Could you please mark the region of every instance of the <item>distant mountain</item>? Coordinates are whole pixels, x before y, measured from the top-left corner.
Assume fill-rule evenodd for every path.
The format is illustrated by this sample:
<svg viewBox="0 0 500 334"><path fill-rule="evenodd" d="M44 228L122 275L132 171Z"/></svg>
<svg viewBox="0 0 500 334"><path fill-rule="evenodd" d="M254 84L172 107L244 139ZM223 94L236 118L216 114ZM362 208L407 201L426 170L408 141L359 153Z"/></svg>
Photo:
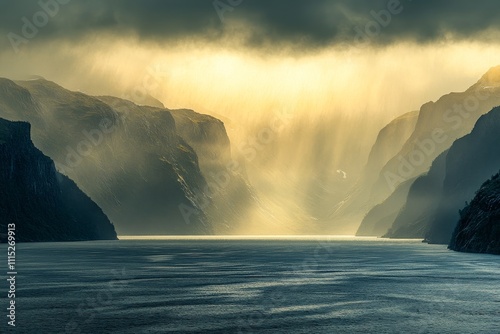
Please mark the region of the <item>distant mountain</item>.
<svg viewBox="0 0 500 334"><path fill-rule="evenodd" d="M213 186L216 190L211 193L210 197L213 205L208 206L206 210L207 214L214 223L217 234L233 233L248 222L251 213L263 212L254 190L247 179L244 162L233 157L231 151L231 145L223 122L211 116L197 113L191 110L180 109L171 111L176 123L178 133L197 153L201 170L209 186Z"/></svg>
<svg viewBox="0 0 500 334"><path fill-rule="evenodd" d="M466 252L483 253L500 254L500 174L496 174L493 178L483 184L470 204L465 207L460 213L460 219L456 228L452 236L449 248L453 250Z"/></svg>
<svg viewBox="0 0 500 334"><path fill-rule="evenodd" d="M177 110L168 110L174 120L176 133L186 145L184 146L192 148L197 158L197 163L204 179L203 186L194 194L199 201L200 208L206 216L214 232L222 234L234 232L246 218L246 211L253 209L257 204L250 186L243 176L244 166L232 158L231 151L231 145L223 122L211 116L197 113L192 110L181 109ZM129 101L109 96L98 98L109 105L120 115L141 114L143 119L147 119L148 114L155 112L165 112L165 109L145 106L138 106Z"/></svg>
<svg viewBox="0 0 500 334"><path fill-rule="evenodd" d="M384 235L390 229L404 204L405 204L407 197L415 179L410 179L399 185L396 189L386 200L372 208L364 218L356 234L358 236L375 236L379 237Z"/></svg>
<svg viewBox="0 0 500 334"><path fill-rule="evenodd" d="M377 190L383 193L391 191L398 184L406 180L420 175L428 171L433 160L450 147L455 140L464 136L470 132L479 118L481 116L500 104L500 66L491 69L475 84L463 93L451 93L442 97L438 101L425 104L421 107L415 129L402 148L383 168L377 181Z"/></svg>
<svg viewBox="0 0 500 334"><path fill-rule="evenodd" d="M54 160L61 171L76 181L79 186L95 200L117 226L120 234L210 234L212 229L199 203L204 199L202 188L206 185L200 170L195 152L176 133L175 122L169 111L135 106L126 112L118 113L115 106L111 106L97 98L67 90L52 82L44 80L16 81L19 86L28 90L40 111L40 122L30 117L33 127L33 140L40 149Z"/></svg>
<svg viewBox="0 0 500 334"><path fill-rule="evenodd" d="M370 155L370 159L375 162L369 162L363 177L344 205L341 216L365 215L374 206L383 203L389 196L402 183L426 173L435 159L450 147L455 140L469 133L480 116L500 104L500 66L491 69L475 84L463 93L451 93L442 97L436 102L431 102L423 105L417 114L408 114L392 122L379 135ZM370 229L365 221L358 233L363 234ZM386 209L393 213L402 207L388 208L386 202ZM377 156L383 156L379 161L375 160ZM392 136L387 134L394 133L399 135ZM394 228L388 235L395 233ZM389 151L392 156L388 159Z"/></svg>
<svg viewBox="0 0 500 334"><path fill-rule="evenodd" d="M422 175L412 182L407 196L403 200L401 208L384 237L395 238L425 238L429 230L432 223L442 195L442 186L444 181L446 169L446 157L449 151L445 151L434 161L428 173Z"/></svg>
<svg viewBox="0 0 500 334"><path fill-rule="evenodd" d="M57 168L76 181L79 186L95 200L115 223L120 234L190 234L231 233L238 225L231 217L243 219L245 210L256 203L247 185L241 177L239 169L231 165L230 144L223 124L217 119L190 111L172 111L163 108L137 105L129 101L108 97L95 97L67 90L52 82L41 79L15 82L0 78L0 116L10 119L29 121L33 127L33 140L38 147L55 161ZM230 185L224 180L215 183L209 179L214 174L220 181L225 172L231 172ZM239 197L233 194L236 188L241 193Z"/></svg>
<svg viewBox="0 0 500 334"><path fill-rule="evenodd" d="M413 111L402 115L392 121L381 130L378 135L375 143L370 152L367 164L365 168L365 174L368 174L373 184L375 181L372 177L377 177L388 161L394 157L402 148L404 144L413 133L419 117L419 111Z"/></svg>
<svg viewBox="0 0 500 334"><path fill-rule="evenodd" d="M393 238L424 238L430 243L448 244L459 219L459 210L463 208L465 202L471 199L484 180L497 172L500 165L500 131L500 108L497 107L479 119L472 132L468 135L455 141L449 150L435 160L429 172L425 175L418 178L412 185L406 203L386 236Z"/></svg>
<svg viewBox="0 0 500 334"><path fill-rule="evenodd" d="M370 152L368 160L361 177L356 184L351 190L347 199L337 211L335 216L354 220L364 219L356 235L373 235L374 226L381 217L377 214L376 217L370 218L371 214L366 218L367 212L376 205L380 204L384 199L374 187L377 179L382 169L385 165L396 153L400 151L406 141L411 135L415 128L416 123L418 119L418 111L414 111L405 114L392 121L388 124L380 131L374 144ZM387 231L375 234L382 234Z"/></svg>
<svg viewBox="0 0 500 334"><path fill-rule="evenodd" d="M115 229L101 209L68 178L58 173L52 160L40 152L32 143L30 137L30 124L22 122L11 122L0 118L0 217L0 230L4 238L8 224L15 224L16 241L65 241L88 240L110 240L117 239Z"/></svg>

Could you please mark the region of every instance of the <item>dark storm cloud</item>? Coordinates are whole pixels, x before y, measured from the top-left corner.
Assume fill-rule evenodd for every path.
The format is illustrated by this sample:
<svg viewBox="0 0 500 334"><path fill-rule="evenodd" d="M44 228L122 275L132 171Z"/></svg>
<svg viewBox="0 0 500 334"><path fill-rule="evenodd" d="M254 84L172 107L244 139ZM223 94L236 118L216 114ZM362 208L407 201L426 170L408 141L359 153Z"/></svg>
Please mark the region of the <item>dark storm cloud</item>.
<svg viewBox="0 0 500 334"><path fill-rule="evenodd" d="M500 11L500 2L496 0L473 1L465 0L401 0L396 14L391 14L390 23L383 14L381 23L373 24L376 20L371 13L387 9L395 0L219 0L227 10L216 12L213 0L67 0L59 0L61 4L53 17L48 17L48 22L39 27L35 37L38 42L60 38L76 40L82 36L107 32L119 36L135 35L144 40L172 41L181 38L198 37L213 41L242 32L241 26L234 23L243 23L246 28L243 32L247 43L256 46L263 44L290 43L319 46L341 43L352 43L356 38L361 39L358 31L369 32L371 42L383 44L404 40L423 42L439 40L445 36L460 39L485 37L484 32L500 30L498 15ZM33 24L35 14L41 10L40 3L52 3L57 0L26 1L12 0L0 0L0 29L4 43L9 43L8 32L23 37L23 17ZM43 16L38 16L39 23L43 23ZM221 22L219 14L223 15L225 20ZM240 27L239 31L233 30L236 26Z"/></svg>

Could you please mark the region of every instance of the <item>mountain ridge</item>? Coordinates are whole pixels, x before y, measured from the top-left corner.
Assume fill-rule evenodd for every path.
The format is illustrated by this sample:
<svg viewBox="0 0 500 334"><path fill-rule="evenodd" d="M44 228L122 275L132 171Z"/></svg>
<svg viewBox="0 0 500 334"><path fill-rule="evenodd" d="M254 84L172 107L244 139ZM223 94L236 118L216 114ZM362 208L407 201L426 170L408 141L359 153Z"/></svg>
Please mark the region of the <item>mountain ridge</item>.
<svg viewBox="0 0 500 334"><path fill-rule="evenodd" d="M432 161L449 148L455 140L467 135L473 128L479 118L500 103L500 66L491 68L473 85L463 92L453 92L445 95L434 102L429 102L423 105L418 112L418 118L415 124L415 128L402 147L383 167L377 176L368 199L366 194L354 197L364 198L364 200L357 200L368 204L369 209L363 209L367 212L376 205L383 203L396 188L399 183L426 173L432 165ZM366 220L361 228L366 230L371 228L365 226Z"/></svg>
<svg viewBox="0 0 500 334"><path fill-rule="evenodd" d="M33 129L33 140L40 149L54 160L57 166L78 183L86 193L90 194L117 225L120 234L209 234L213 231L199 203L205 200L203 192L206 182L199 168L196 153L176 132L174 119L169 111L154 112L148 107L137 108L140 112L119 113L112 107L98 99L79 92L73 92L47 80L36 80L17 82L2 80L10 83L0 88L12 94L0 96L0 105L10 106L20 120L31 122ZM33 112L27 113L16 105L16 91L29 92ZM183 213L183 207L189 208L189 221ZM0 116L13 116L0 110ZM202 194L200 199L194 194Z"/></svg>

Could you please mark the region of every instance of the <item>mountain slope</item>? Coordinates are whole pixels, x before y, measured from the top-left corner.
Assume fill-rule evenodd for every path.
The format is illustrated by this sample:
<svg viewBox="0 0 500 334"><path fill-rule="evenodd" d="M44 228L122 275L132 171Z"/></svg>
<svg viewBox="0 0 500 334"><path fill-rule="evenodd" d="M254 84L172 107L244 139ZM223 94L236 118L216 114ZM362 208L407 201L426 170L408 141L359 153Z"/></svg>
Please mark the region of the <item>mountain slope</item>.
<svg viewBox="0 0 500 334"><path fill-rule="evenodd" d="M471 131L479 117L495 106L500 104L500 66L490 69L479 81L464 92L458 93L451 93L442 97L438 101L425 104L417 113L414 125L393 121L389 133L403 133L399 142L397 137L381 140L379 137L369 157L383 156L382 160L369 163L362 179L358 183L351 193L338 214L339 218L364 216L371 208L387 199L397 188L401 183L419 176L428 171L432 162L443 152L447 150L455 140L462 137ZM386 161L384 166L380 168L380 161ZM387 152L392 152L392 157L387 158ZM378 136L384 138L384 129ZM384 145L388 147L385 153L383 149ZM362 233L367 233L364 225ZM414 234L408 231L401 234ZM392 235L394 229L387 235Z"/></svg>
<svg viewBox="0 0 500 334"><path fill-rule="evenodd" d="M34 142L42 151L53 159L60 170L78 183L80 187L94 199L117 225L120 234L202 234L211 233L212 229L200 204L206 197L203 192L206 182L200 170L196 153L176 132L175 121L168 110L144 107L132 109L120 113L113 107L96 98L81 93L68 91L54 83L44 80L19 81L15 83L3 79L3 90L10 92L0 104L9 105L17 117L32 123ZM20 99L19 92L28 93L35 109L27 111L14 104ZM0 117L5 114L0 109Z"/></svg>
<svg viewBox="0 0 500 334"><path fill-rule="evenodd" d="M437 156L450 147L455 140L462 137L470 132L481 115L489 111L494 107L500 104L500 66L489 70L478 82L462 93L451 93L442 97L438 101L425 104L420 110L418 120L414 131L403 147L383 168L377 181L377 189L382 193L386 193L404 180L420 175L428 170L432 162Z"/></svg>
<svg viewBox="0 0 500 334"><path fill-rule="evenodd" d="M463 206L465 202L471 199L484 181L497 172L500 165L500 132L500 107L497 107L479 119L472 132L468 135L456 141L450 149L446 159L446 171L441 199L437 211L426 238L430 243L437 243L448 244L459 219L459 211Z"/></svg>
<svg viewBox="0 0 500 334"><path fill-rule="evenodd" d="M364 171L371 177L373 176L377 176L390 159L394 157L402 148L404 144L413 133L418 120L419 112L417 111L413 111L402 115L393 120L380 131L369 155L368 161ZM372 180L373 183L376 180Z"/></svg>
<svg viewBox="0 0 500 334"><path fill-rule="evenodd" d="M349 221L358 221L364 219L358 230L357 235L368 235L372 229L372 225L376 223L375 219L368 223L365 219L369 213L370 209L381 203L384 199L374 187L376 181L380 172L384 166L396 153L400 151L403 145L413 132L418 118L418 111L414 111L405 114L395 119L388 124L380 131L374 144L370 152L368 160L360 178L351 190L348 197L336 211L335 217Z"/></svg>
<svg viewBox="0 0 500 334"><path fill-rule="evenodd" d="M406 201L410 188L415 180L414 178L401 183L397 188L386 200L372 208L364 218L356 234L358 236L375 236L379 237L382 236L388 232Z"/></svg>
<svg viewBox="0 0 500 334"><path fill-rule="evenodd" d="M201 170L209 186L211 186L210 198L212 205L207 206L207 214L212 221L216 222L215 226L216 232L220 234L241 232L240 228L247 223L250 216L255 213L262 213L262 209L253 190L245 176L245 167L242 162L232 158L231 145L223 122L209 115L203 115L187 109L171 110L176 124L177 132L197 153Z"/></svg>
<svg viewBox="0 0 500 334"><path fill-rule="evenodd" d="M500 134L498 130L500 126L500 108L496 107L481 117L470 134L455 141L449 150L440 155L434 162L429 172L416 180L410 190L406 204L386 236L393 238L424 238L430 243L448 244L459 219L459 211L466 201L470 200L483 181L498 171L500 164Z"/></svg>
<svg viewBox="0 0 500 334"><path fill-rule="evenodd" d="M11 122L0 118L0 214L2 218L0 222L0 229L2 234L6 233L8 223L16 225L16 241L63 241L113 239L117 238L114 227L98 206L76 186L74 182L61 174L57 173L53 162L33 146L30 137L30 124L21 122Z"/></svg>
<svg viewBox="0 0 500 334"><path fill-rule="evenodd" d="M250 187L241 174L241 166L237 166L231 155L230 142L223 123L219 120L211 116L199 114L191 110L170 110L136 105L132 102L109 96L98 98L111 106L121 119L140 116L139 119L127 122L139 123L149 119L153 114L168 112L174 121L174 131L182 143L183 150L193 150L203 179L198 182L201 186L194 184L188 185L188 189L195 189L192 195L197 203L198 208L206 217L214 232L222 234L234 233L247 218L247 212L257 206ZM153 151L161 151L170 139L157 141L158 147L154 147ZM184 180L192 179L192 173L178 170ZM184 207L185 212L191 219L192 207Z"/></svg>
<svg viewBox="0 0 500 334"><path fill-rule="evenodd" d="M391 227L384 237L395 238L425 238L430 228L441 197L442 190L442 186L445 176L447 151L444 151L432 164L429 172L419 177L412 183L405 201L401 210L395 218Z"/></svg>

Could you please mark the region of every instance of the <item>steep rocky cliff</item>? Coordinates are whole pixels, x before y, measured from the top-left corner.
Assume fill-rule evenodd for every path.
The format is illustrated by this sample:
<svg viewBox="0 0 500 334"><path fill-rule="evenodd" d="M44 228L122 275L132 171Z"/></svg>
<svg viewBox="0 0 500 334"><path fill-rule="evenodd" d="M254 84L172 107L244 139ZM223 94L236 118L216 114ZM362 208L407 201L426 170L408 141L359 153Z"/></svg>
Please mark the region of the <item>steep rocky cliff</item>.
<svg viewBox="0 0 500 334"><path fill-rule="evenodd" d="M4 236L8 224L16 224L16 241L63 241L86 240L117 239L114 227L100 208L67 177L58 173L52 160L41 153L32 143L30 137L30 124L22 122L12 122L0 119L0 231Z"/></svg>
<svg viewBox="0 0 500 334"><path fill-rule="evenodd" d="M500 254L500 174L496 174L492 179L484 183L472 201L464 209L460 211L460 219L456 228L452 236L449 248L456 251L482 253Z"/></svg>
<svg viewBox="0 0 500 334"><path fill-rule="evenodd" d="M434 243L448 244L459 219L459 210L463 208L465 202L471 199L484 181L496 173L500 165L500 107L497 107L479 119L471 133L455 142L449 150L446 160L446 169L441 198L429 231L426 236L427 241Z"/></svg>
<svg viewBox="0 0 500 334"><path fill-rule="evenodd" d="M223 122L211 116L197 113L190 109L170 110L176 122L177 132L197 153L201 170L208 184L214 190L209 194L212 205L207 206L206 212L213 222L216 233L233 233L241 230L242 226L247 223L251 213L262 211L256 196L245 175L245 167L242 162L232 157L231 150L231 145Z"/></svg>
<svg viewBox="0 0 500 334"><path fill-rule="evenodd" d="M413 133L419 116L419 111L413 111L402 115L393 120L380 131L374 144L370 152L367 164L365 168L365 174L369 174L373 184L374 182L373 177L377 177L380 172L390 159L392 159L402 148L404 144Z"/></svg>
<svg viewBox="0 0 500 334"><path fill-rule="evenodd" d="M448 244L459 219L459 210L463 208L465 202L470 200L483 181L498 171L500 164L500 131L500 107L493 109L478 120L471 133L455 141L449 150L440 155L434 162L429 172L415 181L411 188L405 205L386 236L394 238L424 238L430 243Z"/></svg>
<svg viewBox="0 0 500 334"><path fill-rule="evenodd" d="M67 90L52 82L41 79L15 82L4 79L0 83L0 104L8 107L9 113L0 110L0 116L31 122L33 129L33 141L39 149L54 160L58 169L73 180L88 194L93 198L116 225L119 234L205 234L214 232L201 205L207 200L204 191L206 182L200 170L196 153L176 132L175 121L169 110L146 107L138 107L124 112L117 112L117 107L106 103L97 98ZM26 106L19 104L19 100L26 100Z"/></svg>
<svg viewBox="0 0 500 334"><path fill-rule="evenodd" d="M485 114L500 103L500 66L491 69L481 77L479 81L464 92L447 94L436 101L427 103L415 114L407 114L392 122L384 129L380 133L370 155L370 160L364 175L343 206L341 215L345 216L367 212L379 203L385 203L385 209L392 213L396 211L397 207L390 208L385 200L397 189L399 184L403 183L427 173L433 161L451 146L455 140L462 137L470 132L481 115ZM436 194L430 194L426 197L415 194L425 188L423 184L436 181L424 176L424 179L417 178L418 185L409 194L408 203L394 219L400 218L386 235L397 237L422 237L430 227L431 223L427 219L433 219L433 215L420 209L428 205L433 197L436 201ZM366 219L360 227L360 233L364 234L371 230ZM422 224L417 224L410 228L408 225L422 219L426 221ZM440 186L444 180L439 179L432 187ZM377 220L368 220L373 224ZM426 219L421 215L427 215Z"/></svg>
<svg viewBox="0 0 500 334"><path fill-rule="evenodd" d="M479 81L464 92L447 94L436 101L425 104L421 107L415 129L402 148L382 169L376 184L379 190L383 192L387 187L387 183L395 186L403 181L417 176L428 171L433 160L452 145L455 140L464 136L470 132L479 118L481 116L500 104L500 65L486 72Z"/></svg>
<svg viewBox="0 0 500 334"><path fill-rule="evenodd" d="M181 141L184 150L192 150L196 157L196 163L199 167L199 171L195 171L194 175L201 173L202 178L196 183L188 185L187 191L195 189L192 195L200 213L203 213L213 232L222 234L235 232L248 217L247 212L254 209L257 205L250 186L242 175L243 166L236 161L232 159L230 142L223 123L214 117L197 113L191 110L184 109L174 110L136 105L129 101L109 96L98 98L113 108L121 119L135 118L132 122L138 124L146 122L156 113L167 113L173 117L175 127L172 131L178 136L175 140ZM173 139L166 141L156 139L154 151L162 151ZM184 207L185 213L190 219L196 217L190 207ZM190 173L185 173L182 179L187 180L193 179L193 168Z"/></svg>

